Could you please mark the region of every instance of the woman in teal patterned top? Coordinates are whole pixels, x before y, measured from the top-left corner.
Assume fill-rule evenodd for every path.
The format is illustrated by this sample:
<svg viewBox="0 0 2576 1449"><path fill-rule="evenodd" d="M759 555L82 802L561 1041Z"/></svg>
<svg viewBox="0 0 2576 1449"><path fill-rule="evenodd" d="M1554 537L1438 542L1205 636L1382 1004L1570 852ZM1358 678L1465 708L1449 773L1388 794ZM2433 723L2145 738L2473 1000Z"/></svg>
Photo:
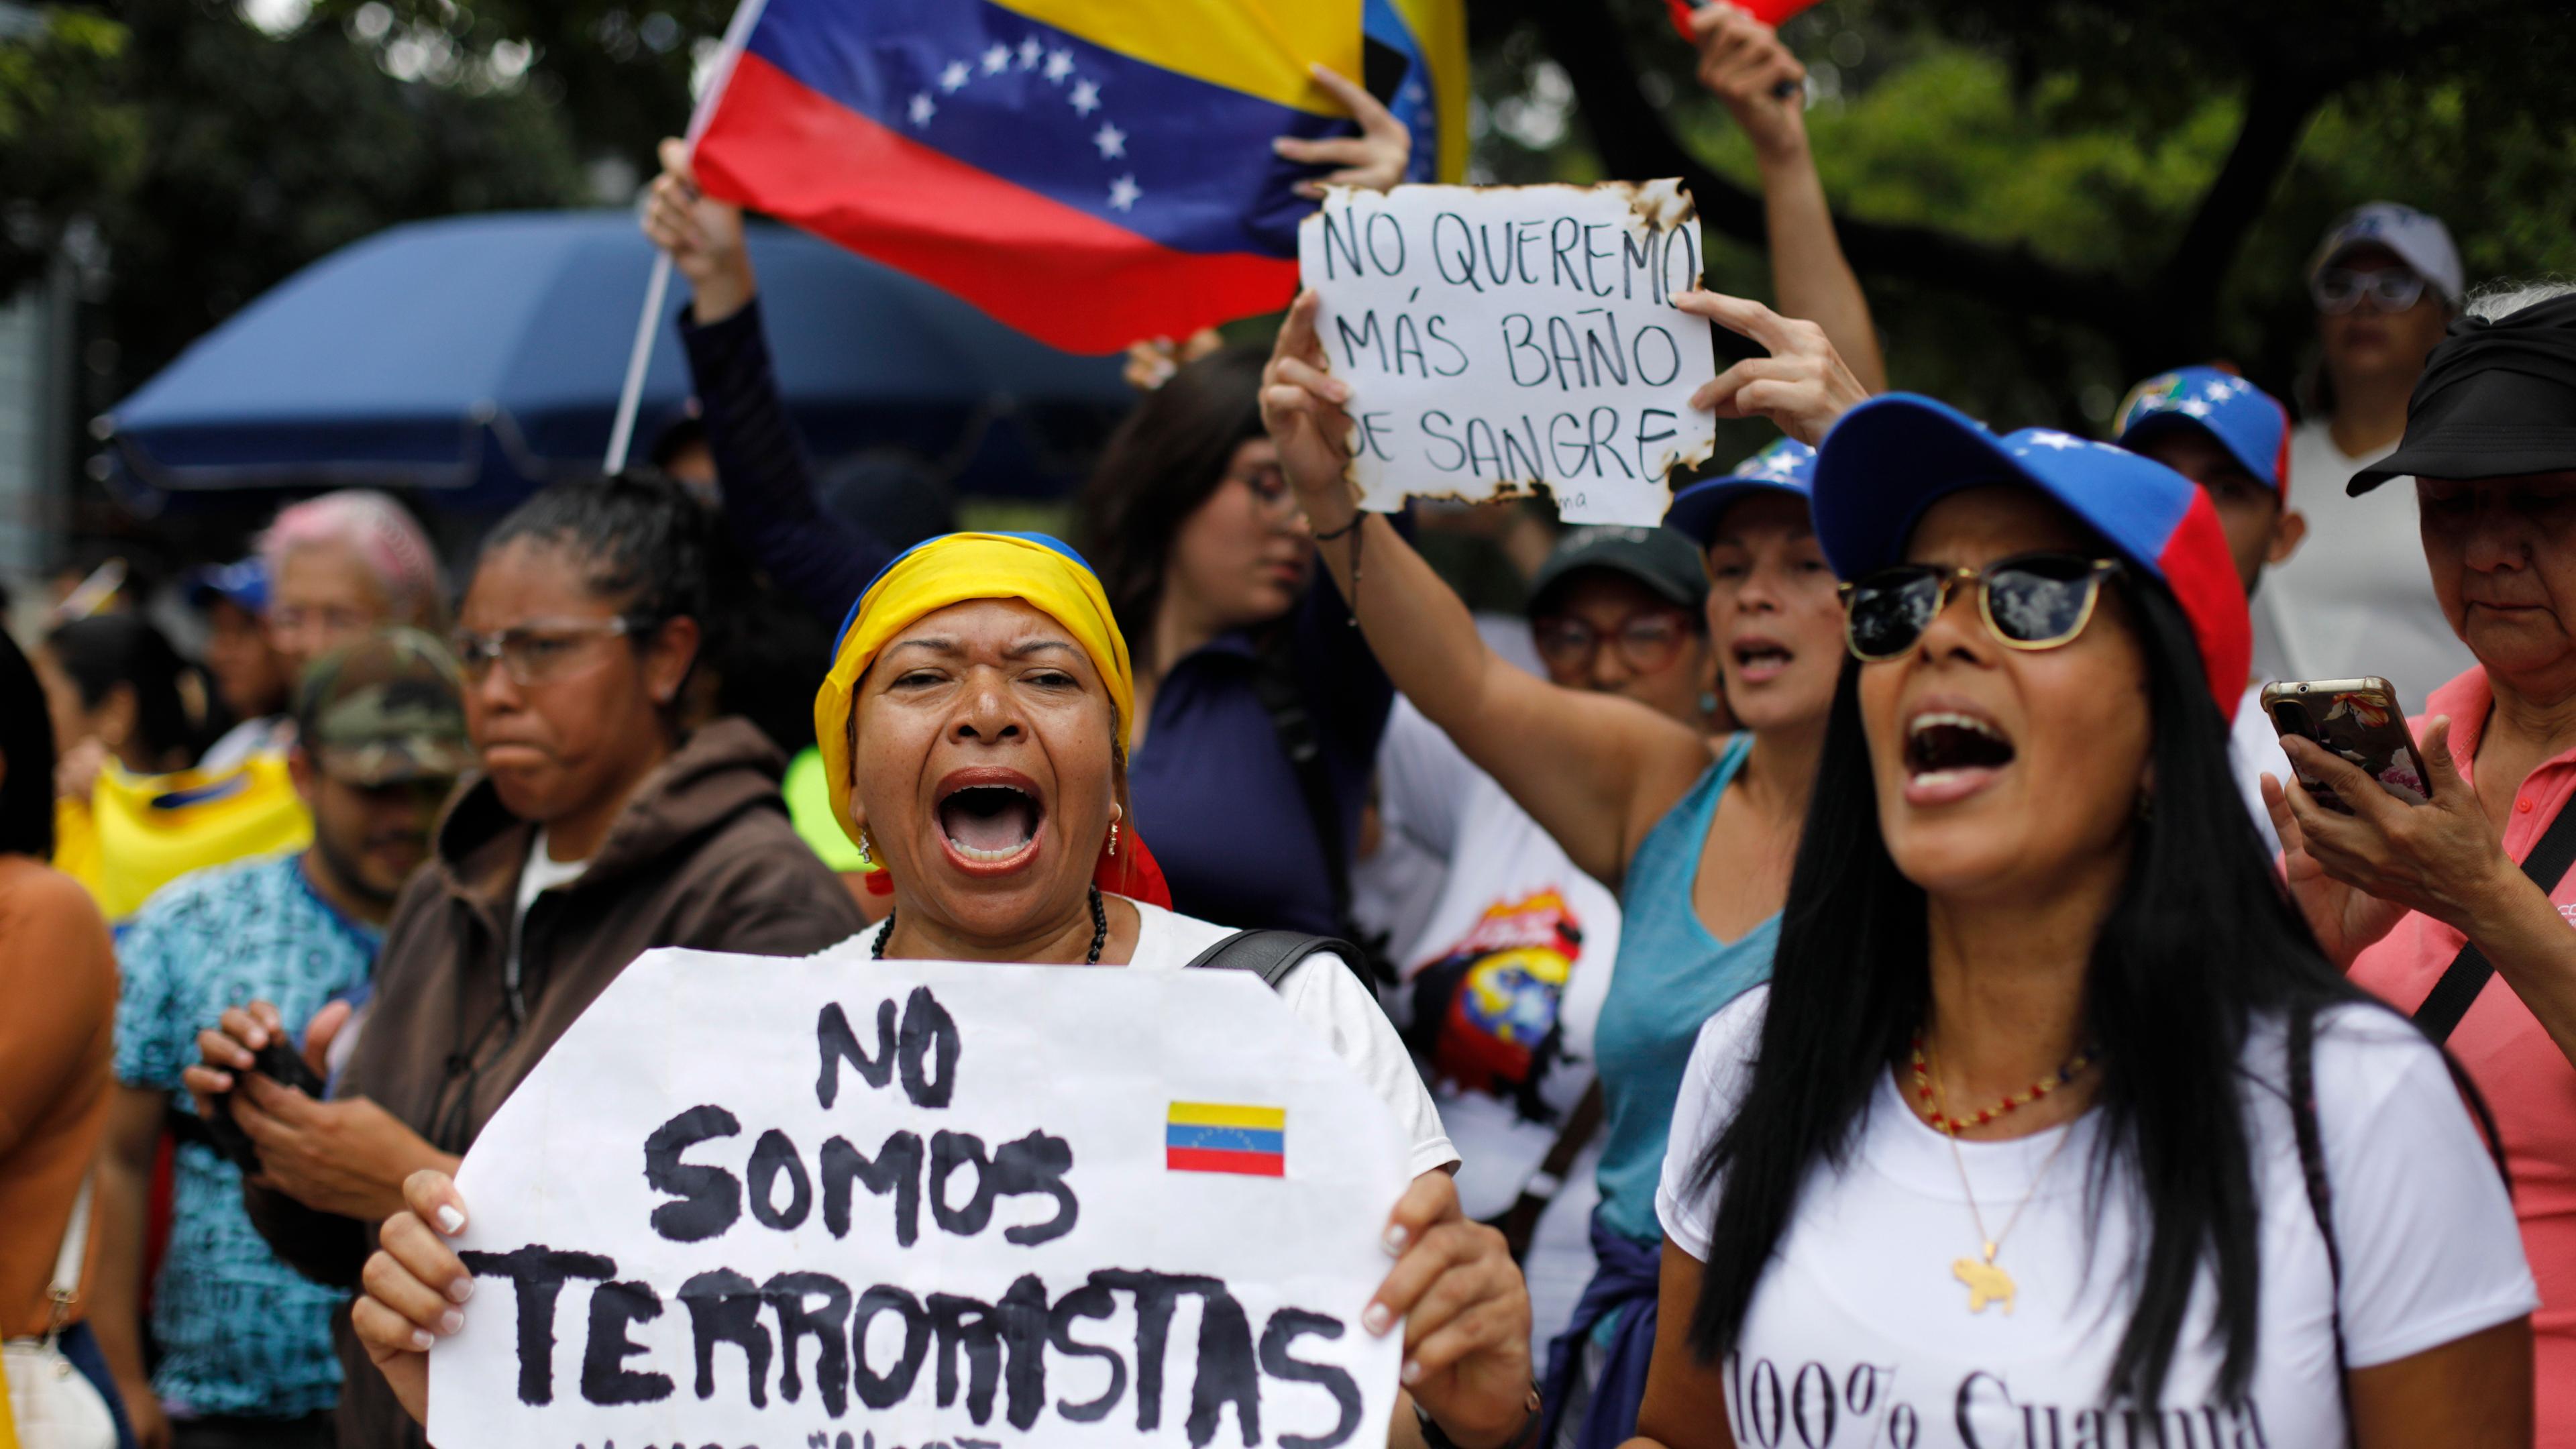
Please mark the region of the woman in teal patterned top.
<svg viewBox="0 0 2576 1449"><path fill-rule="evenodd" d="M1769 972L1771 949L1841 662L1842 610L1807 508L1813 448L1787 439L1744 461L1735 474L1684 490L1666 520L1701 545L1711 579L1707 623L1727 706L1744 732L1720 743L1633 699L1559 687L1510 666L1483 643L1466 608L1386 520L1359 512L1345 479L1348 386L1327 373L1310 293L1291 308L1265 382L1264 416L1322 553L1379 659L1401 691L1557 840L1577 866L1623 893L1623 938L1595 1043L1609 1126L1598 1176L1603 1200L1592 1231L1599 1267L1569 1330L1551 1352L1549 1413L1579 1413L1581 1444L1614 1444L1631 1432L1651 1349L1660 1234L1652 1200L1678 1089L1699 1024ZM1734 413L1747 382L1766 390L1761 406L1794 435L1813 438L1865 394L1819 329L1739 299L1694 291L1675 304L1763 340L1776 356L1717 378L1693 402Z"/></svg>

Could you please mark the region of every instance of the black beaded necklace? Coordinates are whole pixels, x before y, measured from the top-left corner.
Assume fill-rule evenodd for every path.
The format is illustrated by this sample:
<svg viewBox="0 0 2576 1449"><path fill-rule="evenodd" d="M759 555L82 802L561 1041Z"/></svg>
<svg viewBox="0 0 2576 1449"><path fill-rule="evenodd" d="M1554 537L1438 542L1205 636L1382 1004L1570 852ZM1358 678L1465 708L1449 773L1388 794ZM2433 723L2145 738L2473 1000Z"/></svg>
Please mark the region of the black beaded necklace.
<svg viewBox="0 0 2576 1449"><path fill-rule="evenodd" d="M1097 965L1105 945L1108 928L1102 893L1095 884L1089 888L1088 901L1094 929L1084 964ZM890 911L873 943L872 954L873 959L884 959L895 922L894 913Z"/></svg>

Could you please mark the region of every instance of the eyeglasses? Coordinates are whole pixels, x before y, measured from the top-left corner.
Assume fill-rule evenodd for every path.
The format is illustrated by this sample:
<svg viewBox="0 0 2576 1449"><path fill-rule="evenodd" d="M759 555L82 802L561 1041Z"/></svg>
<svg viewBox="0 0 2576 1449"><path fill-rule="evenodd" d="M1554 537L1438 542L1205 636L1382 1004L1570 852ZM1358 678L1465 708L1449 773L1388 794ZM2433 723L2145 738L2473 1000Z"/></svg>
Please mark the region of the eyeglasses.
<svg viewBox="0 0 2576 1449"><path fill-rule="evenodd" d="M1865 662L1884 662L1910 651L1947 605L1954 586L1970 581L1979 585L1980 611L1987 629L2006 647L2031 651L2063 646L2081 634L2096 608L2102 579L2123 567L2118 561L2054 553L2031 553L2000 560L1979 569L1918 564L1890 567L1839 587L1846 611L1846 641L1852 655Z"/></svg>
<svg viewBox="0 0 2576 1449"><path fill-rule="evenodd" d="M457 629L450 637L450 645L468 682L480 683L497 661L514 683L524 687L538 685L560 676L586 643L594 639L624 637L645 627L642 621L622 617L605 620L545 620L480 634Z"/></svg>
<svg viewBox="0 0 2576 1449"><path fill-rule="evenodd" d="M2426 280L2405 267L2387 267L2367 272L2331 267L2319 271L2311 281L2312 298L2320 312L2338 315L2352 311L2366 296L2375 310L2385 313L2398 313L2413 307L2422 295Z"/></svg>
<svg viewBox="0 0 2576 1449"><path fill-rule="evenodd" d="M1658 672L1673 663L1692 631L1685 617L1671 610L1635 613L1607 634L1585 621L1569 617L1543 618L1533 625L1534 646L1551 671L1570 672L1589 669L1603 644L1608 642L1628 669L1641 674Z"/></svg>
<svg viewBox="0 0 2576 1449"><path fill-rule="evenodd" d="M1284 519L1297 513L1298 505L1283 469L1275 463L1246 471L1229 473L1223 481L1239 481L1249 489L1257 503L1273 517Z"/></svg>

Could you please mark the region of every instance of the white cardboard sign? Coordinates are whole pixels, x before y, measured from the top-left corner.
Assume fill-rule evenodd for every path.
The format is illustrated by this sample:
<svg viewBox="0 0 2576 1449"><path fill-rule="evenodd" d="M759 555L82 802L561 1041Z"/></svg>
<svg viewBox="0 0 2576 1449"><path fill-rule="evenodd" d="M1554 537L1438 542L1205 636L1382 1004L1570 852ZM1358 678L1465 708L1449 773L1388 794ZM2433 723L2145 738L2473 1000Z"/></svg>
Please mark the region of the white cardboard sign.
<svg viewBox="0 0 2576 1449"><path fill-rule="evenodd" d="M430 1440L475 1449L905 1449L1138 1444L1321 1449L1381 1439L1393 1409L1401 1341L1362 1330L1358 1316L1391 1265L1378 1236L1407 1179L1407 1149L1392 1112L1253 975L871 961L856 942L803 961L662 949L641 957L590 1007L484 1129L457 1176L471 1219L457 1245L478 1277L466 1328L430 1354Z"/></svg>
<svg viewBox="0 0 2576 1449"><path fill-rule="evenodd" d="M1407 495L1477 501L1549 487L1565 521L1649 526L1661 522L1670 500L1666 474L1705 461L1714 447L1714 414L1689 407L1690 394L1716 374L1708 322L1671 306L1669 295L1700 285L1701 261L1694 205L1678 179L1645 182L1515 187L1399 186L1387 193L1336 187L1299 229L1302 283L1320 295L1319 334L1330 370L1353 387L1350 477L1370 510L1395 511Z"/></svg>

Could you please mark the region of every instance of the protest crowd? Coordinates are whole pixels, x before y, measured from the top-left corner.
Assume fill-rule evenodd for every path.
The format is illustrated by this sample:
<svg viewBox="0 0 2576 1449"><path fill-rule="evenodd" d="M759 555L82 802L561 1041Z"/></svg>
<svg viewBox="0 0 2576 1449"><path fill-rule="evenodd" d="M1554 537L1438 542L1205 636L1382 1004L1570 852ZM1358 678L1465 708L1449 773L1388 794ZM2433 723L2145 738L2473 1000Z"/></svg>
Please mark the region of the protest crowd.
<svg viewBox="0 0 2576 1449"><path fill-rule="evenodd" d="M202 658L122 599L71 600L0 652L0 1305L17 1444L160 1449L424 1445L434 1345L507 1305L453 1243L478 1210L455 1178L487 1124L625 969L653 948L1175 971L1248 964L1393 1114L1412 1184L1382 1217L1385 1279L1353 1321L1403 1344L1397 1412L1352 1442L1468 1449L1832 1444L2576 1446L2576 578L2576 285L2468 277L2443 219L2359 197L2303 275L2331 387L2305 418L2211 358L2139 381L2101 438L1982 420L1890 384L1867 299L1840 248L1800 117L1800 64L1769 28L1721 4L1691 18L1702 78L1753 143L1769 208L1770 303L1689 289L1670 304L1756 347L1700 381L1690 406L1781 434L1742 463L1679 477L1661 527L1567 526L1510 502L1526 619L1476 608L1441 561L1446 514L1363 510L1351 480L1359 401L1311 290L1261 343L1139 344L1135 400L1077 497L1071 538L969 530L830 500L780 391L741 214L671 141L640 223L671 264L696 416L655 463L543 487L456 556L392 494L343 489L284 505L242 559L188 576ZM1279 145L1314 195L1407 180L1409 134L1360 86L1327 77L1359 125ZM780 679L772 646L794 629L831 640L829 671Z"/></svg>

